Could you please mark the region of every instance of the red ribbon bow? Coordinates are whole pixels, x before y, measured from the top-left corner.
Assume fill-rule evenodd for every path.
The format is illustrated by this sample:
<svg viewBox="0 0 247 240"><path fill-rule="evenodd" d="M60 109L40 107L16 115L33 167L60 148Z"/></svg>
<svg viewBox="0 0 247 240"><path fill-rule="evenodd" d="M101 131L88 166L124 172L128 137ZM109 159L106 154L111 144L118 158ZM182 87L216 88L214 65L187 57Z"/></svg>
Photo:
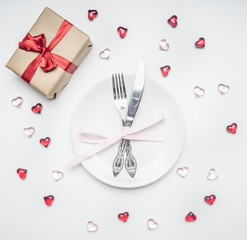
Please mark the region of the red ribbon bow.
<svg viewBox="0 0 247 240"><path fill-rule="evenodd" d="M61 56L51 52L56 45L60 42L73 25L67 21L64 20L55 36L46 48L46 39L44 33L37 36L32 36L29 32L25 37L22 42L19 43L19 48L28 51L32 51L41 53L28 65L28 66L22 75L22 79L29 83L34 75L39 65L44 72L48 72L54 69L58 66L68 73L73 74L77 67L76 65Z"/></svg>

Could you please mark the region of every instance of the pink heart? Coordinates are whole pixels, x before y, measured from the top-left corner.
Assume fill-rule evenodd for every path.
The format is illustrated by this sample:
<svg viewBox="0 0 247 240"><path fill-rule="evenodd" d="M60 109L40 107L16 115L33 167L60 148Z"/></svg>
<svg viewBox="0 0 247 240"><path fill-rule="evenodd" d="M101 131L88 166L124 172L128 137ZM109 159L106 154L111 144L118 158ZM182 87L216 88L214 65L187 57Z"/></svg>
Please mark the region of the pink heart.
<svg viewBox="0 0 247 240"><path fill-rule="evenodd" d="M215 169L214 170L213 168L209 170L208 177L207 175L208 180L213 181L211 180L216 180L218 177L218 175Z"/></svg>
<svg viewBox="0 0 247 240"><path fill-rule="evenodd" d="M183 168L178 168L177 170L177 174L181 176L181 177L185 177L188 173L189 171L188 167L181 167Z"/></svg>
<svg viewBox="0 0 247 240"><path fill-rule="evenodd" d="M163 39L160 41L159 47L161 50L168 51L169 49L169 44L165 41L167 40Z"/></svg>
<svg viewBox="0 0 247 240"><path fill-rule="evenodd" d="M16 98L12 99L12 105L16 107L20 108L23 102L23 98L19 96Z"/></svg>
<svg viewBox="0 0 247 240"><path fill-rule="evenodd" d="M24 128L23 132L25 136L26 135L28 137L33 137L31 136L35 133L35 129L32 127L28 127L30 128Z"/></svg>
<svg viewBox="0 0 247 240"><path fill-rule="evenodd" d="M157 222L153 219L149 219L147 225L148 223L148 227L150 230L154 230L158 228L159 226L158 222Z"/></svg>
<svg viewBox="0 0 247 240"><path fill-rule="evenodd" d="M63 179L63 172L57 170L53 170L51 174L54 180L57 181L61 179L62 177Z"/></svg>
<svg viewBox="0 0 247 240"><path fill-rule="evenodd" d="M204 89L199 87L200 86L195 86L194 89L194 93L196 97L200 97L204 95L205 91Z"/></svg>
<svg viewBox="0 0 247 240"><path fill-rule="evenodd" d="M111 52L109 48L106 48L99 53L100 58L105 59L109 59L111 54Z"/></svg>
<svg viewBox="0 0 247 240"><path fill-rule="evenodd" d="M228 85L222 83L218 85L218 90L222 95L228 92L230 88Z"/></svg>
<svg viewBox="0 0 247 240"><path fill-rule="evenodd" d="M98 230L98 225L93 222L94 221L89 221L87 225L87 228L89 232L94 232Z"/></svg>

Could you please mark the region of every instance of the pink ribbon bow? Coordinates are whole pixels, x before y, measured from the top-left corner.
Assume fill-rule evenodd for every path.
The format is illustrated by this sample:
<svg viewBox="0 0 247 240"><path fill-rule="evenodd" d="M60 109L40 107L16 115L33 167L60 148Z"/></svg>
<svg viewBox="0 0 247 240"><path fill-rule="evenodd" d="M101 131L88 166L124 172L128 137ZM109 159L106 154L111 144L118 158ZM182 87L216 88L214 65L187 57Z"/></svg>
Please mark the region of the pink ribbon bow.
<svg viewBox="0 0 247 240"><path fill-rule="evenodd" d="M152 115L149 119L145 119L145 121L141 123L137 126L129 128L130 127L123 127L119 133L114 134L110 134L101 130L96 129L92 128L82 129L79 134L80 139L85 142L90 143L94 143L96 145L80 154L70 161L69 160L68 166L69 168L73 167L96 154L122 139L122 138L131 140L146 141L152 141L161 142L165 140L158 136L154 135L150 133L146 133L144 130L156 124L164 119L164 113L160 113L156 115Z"/></svg>

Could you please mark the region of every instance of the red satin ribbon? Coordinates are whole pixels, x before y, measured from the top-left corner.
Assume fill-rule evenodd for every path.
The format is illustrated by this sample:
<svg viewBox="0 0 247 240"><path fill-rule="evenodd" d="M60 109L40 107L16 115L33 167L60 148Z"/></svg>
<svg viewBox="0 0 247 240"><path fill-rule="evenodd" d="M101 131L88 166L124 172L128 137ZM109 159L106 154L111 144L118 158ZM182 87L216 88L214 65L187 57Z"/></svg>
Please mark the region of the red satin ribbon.
<svg viewBox="0 0 247 240"><path fill-rule="evenodd" d="M22 79L29 83L34 75L39 65L44 72L48 72L52 70L58 66L68 73L73 74L77 67L75 64L66 59L61 56L51 52L54 47L58 44L70 29L73 25L64 19L55 36L46 48L46 39L44 33L33 37L29 32L20 44L19 42L19 48L28 51L33 51L41 53L28 65L28 66L22 75Z"/></svg>

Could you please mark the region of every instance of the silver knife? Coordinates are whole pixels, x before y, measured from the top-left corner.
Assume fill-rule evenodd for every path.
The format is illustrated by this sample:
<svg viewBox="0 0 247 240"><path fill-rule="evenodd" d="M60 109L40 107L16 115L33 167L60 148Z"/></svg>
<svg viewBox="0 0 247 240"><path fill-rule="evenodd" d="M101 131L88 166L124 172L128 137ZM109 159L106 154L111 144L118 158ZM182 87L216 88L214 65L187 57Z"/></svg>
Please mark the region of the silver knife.
<svg viewBox="0 0 247 240"><path fill-rule="evenodd" d="M134 84L131 97L129 103L125 126L130 127L131 127L137 112L142 96L144 88L145 78L145 66L143 62L142 61L139 65ZM137 163L132 153L132 149L130 141L131 140L125 139L125 145L124 143L126 155L125 162L125 167L128 173L132 178L135 176L137 167Z"/></svg>

